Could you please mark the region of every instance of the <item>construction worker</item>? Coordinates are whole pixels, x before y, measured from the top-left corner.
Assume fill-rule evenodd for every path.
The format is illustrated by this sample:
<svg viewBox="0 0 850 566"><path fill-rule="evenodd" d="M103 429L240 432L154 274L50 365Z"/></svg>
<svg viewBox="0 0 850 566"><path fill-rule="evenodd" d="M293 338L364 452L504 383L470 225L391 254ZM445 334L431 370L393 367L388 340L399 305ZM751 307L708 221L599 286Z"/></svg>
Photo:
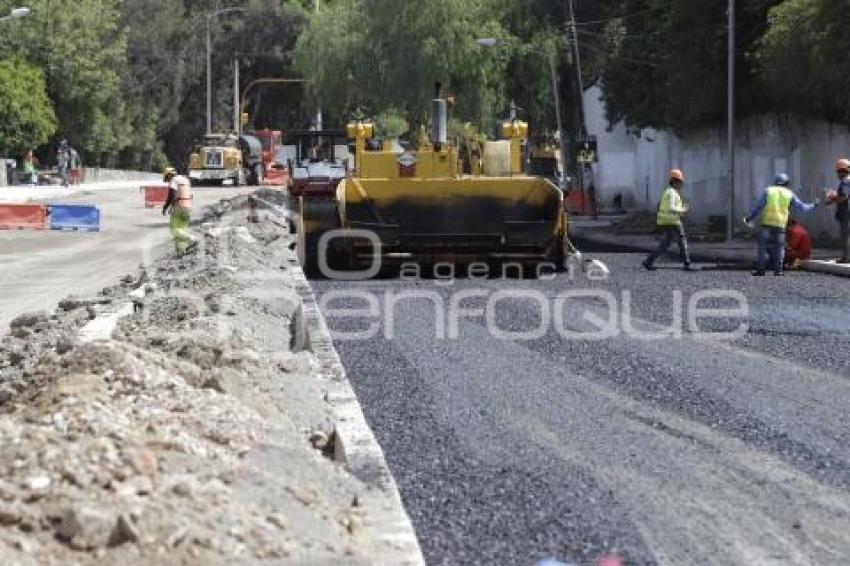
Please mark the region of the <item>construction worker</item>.
<svg viewBox="0 0 850 566"><path fill-rule="evenodd" d="M161 213L166 216L170 208L171 213L170 220L170 228L178 256L185 254L188 249L197 242L188 230L191 217L192 195L191 183L187 177L177 174L176 169L169 167L164 170L163 181L169 184L168 196Z"/></svg>
<svg viewBox="0 0 850 566"><path fill-rule="evenodd" d="M835 191L836 195L832 204L835 204L836 208L835 218L839 224L840 242L842 249L842 256L838 263L850 263L850 205L848 202L850 199L850 160L842 158L837 161L836 166L836 171L839 181L839 185Z"/></svg>
<svg viewBox="0 0 850 566"><path fill-rule="evenodd" d="M755 217L761 216L761 226L758 237L758 251L754 276L764 276L768 251L771 256L772 269L777 277L783 275L783 268L785 251L786 231L789 222L791 209L803 212L811 212L818 204L803 203L788 187L790 180L787 174L783 173L776 176L774 185L767 187L762 193L749 216L744 219L745 223L752 228Z"/></svg>
<svg viewBox="0 0 850 566"><path fill-rule="evenodd" d="M649 271L655 270L654 264L657 258L668 251L674 239L677 241L684 271L692 271L686 235L681 217L688 213L688 207L682 201L681 193L685 180L683 172L678 169L672 169L669 175L669 185L663 194L657 208L657 216L656 223L658 228L662 233L662 239L657 250L649 255L641 264Z"/></svg>
<svg viewBox="0 0 850 566"><path fill-rule="evenodd" d="M72 151L71 147L66 139L62 139L57 150L57 170L61 180L61 184L66 189L69 185L72 156Z"/></svg>

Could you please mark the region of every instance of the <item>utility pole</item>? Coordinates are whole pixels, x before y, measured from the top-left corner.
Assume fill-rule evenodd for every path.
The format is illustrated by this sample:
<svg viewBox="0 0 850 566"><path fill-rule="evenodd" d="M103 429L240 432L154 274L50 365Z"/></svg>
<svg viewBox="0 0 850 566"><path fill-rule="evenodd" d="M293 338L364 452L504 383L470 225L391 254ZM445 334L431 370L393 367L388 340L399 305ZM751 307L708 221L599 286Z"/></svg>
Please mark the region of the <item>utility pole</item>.
<svg viewBox="0 0 850 566"><path fill-rule="evenodd" d="M241 123L240 90L239 86L240 82L240 62L239 62L238 53L234 60L234 75L233 98L233 129L237 134L241 134L242 127Z"/></svg>
<svg viewBox="0 0 850 566"><path fill-rule="evenodd" d="M211 28L210 30L212 16L208 16L206 24L206 92L206 133L209 135L212 131L212 80L211 76L212 72L211 53Z"/></svg>
<svg viewBox="0 0 850 566"><path fill-rule="evenodd" d="M577 28L573 0L567 0L567 6L569 17L569 28L572 36L568 38L572 49L572 54L576 75L576 86L577 90L576 111L577 124L576 142L587 140L586 118L583 99L584 91ZM590 203L592 216L596 219L597 209L595 200L595 190L591 182L586 188L587 169L591 166L584 163L577 163L577 170L579 178L579 185L582 189L587 191L587 196Z"/></svg>
<svg viewBox="0 0 850 566"><path fill-rule="evenodd" d="M556 120L558 131L561 156L561 175L562 181L566 178L566 156L567 148L566 137L563 126L560 103L560 92L557 74L556 61L555 52L549 54L549 60L552 83ZM563 190L566 184L562 182L561 188Z"/></svg>
<svg viewBox="0 0 850 566"><path fill-rule="evenodd" d="M735 0L729 0L728 7L728 123L727 131L728 137L729 181L729 195L727 229L727 240L732 240L734 234L736 187L736 159L735 154L736 146L735 139L736 135L735 124L735 84L736 80L735 71Z"/></svg>
<svg viewBox="0 0 850 566"><path fill-rule="evenodd" d="M572 49L572 56L576 72L577 95L578 95L576 110L577 114L577 129L578 127L577 141L586 137L585 115L583 101L583 92L584 92L577 29L574 12L573 0L567 0L567 5L570 19L569 24L571 35L568 39Z"/></svg>
<svg viewBox="0 0 850 566"><path fill-rule="evenodd" d="M320 132L323 128L323 123L322 110L320 105L317 109L315 120L315 129ZM316 14L320 14L320 0L316 0L315 9Z"/></svg>
<svg viewBox="0 0 850 566"><path fill-rule="evenodd" d="M211 33L211 23L212 19L220 15L238 12L246 12L247 8L237 7L230 7L206 14L206 80L207 84L206 119L206 131L209 135L212 131L212 56Z"/></svg>

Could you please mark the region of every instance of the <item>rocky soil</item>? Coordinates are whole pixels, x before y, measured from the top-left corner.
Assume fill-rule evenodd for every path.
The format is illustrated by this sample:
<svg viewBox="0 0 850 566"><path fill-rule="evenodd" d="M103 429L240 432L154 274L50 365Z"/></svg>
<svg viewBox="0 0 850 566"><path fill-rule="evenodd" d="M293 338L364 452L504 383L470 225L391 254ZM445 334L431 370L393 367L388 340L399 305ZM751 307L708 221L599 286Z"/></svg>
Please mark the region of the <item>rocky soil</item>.
<svg viewBox="0 0 850 566"><path fill-rule="evenodd" d="M183 258L166 257L92 298L68 298L54 314L38 313L18 317L0 343L0 562L4 564L180 564L267 563L354 564L367 562L373 542L363 526L371 511L361 503L369 488L328 457L333 453L332 417L312 353L300 350L298 326L299 300L292 290L290 238L279 217L267 210L255 217L245 199L224 204L199 227L200 245ZM91 321L126 308L132 303L132 314L119 320L108 340L89 340L84 329Z"/></svg>

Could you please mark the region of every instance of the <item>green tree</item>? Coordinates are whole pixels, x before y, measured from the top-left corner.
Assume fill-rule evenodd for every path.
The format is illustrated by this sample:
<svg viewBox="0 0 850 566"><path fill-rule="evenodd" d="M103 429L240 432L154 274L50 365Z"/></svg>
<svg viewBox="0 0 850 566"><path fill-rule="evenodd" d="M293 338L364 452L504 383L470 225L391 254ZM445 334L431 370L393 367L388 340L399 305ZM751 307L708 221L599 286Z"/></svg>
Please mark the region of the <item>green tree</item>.
<svg viewBox="0 0 850 566"><path fill-rule="evenodd" d="M38 68L26 63L22 58L17 57L0 61L0 147L13 154L20 154L46 143L56 130L56 118L53 106L46 92L46 84L43 72Z"/></svg>
<svg viewBox="0 0 850 566"><path fill-rule="evenodd" d="M33 0L28 4L32 9L30 16L3 29L10 32L0 44L0 53L23 53L33 63L44 69L49 96L53 100L58 120L58 136L65 137L91 161L104 162L131 142L132 129L128 117L121 87L121 75L126 68L126 32L120 21L120 0Z"/></svg>
<svg viewBox="0 0 850 566"><path fill-rule="evenodd" d="M397 2L393 0L341 0L312 18L310 27L299 39L294 55L297 68L311 80L311 93L316 103L338 115L349 115L355 108L362 108L367 114L374 115L389 107L397 108L411 124L421 124L427 115L428 100L433 97L435 83L441 82L445 91L456 94L455 116L491 125L496 114L504 105L506 62L496 54L482 50L474 40L479 37L507 37L492 3L486 0L424 0L420 2Z"/></svg>
<svg viewBox="0 0 850 566"><path fill-rule="evenodd" d="M786 0L770 11L769 28L759 44L758 59L763 75L765 87L762 92L778 111L850 124L850 99L842 86L850 69L846 54L850 48L850 39L847 35L850 18L846 2L838 0Z"/></svg>
<svg viewBox="0 0 850 566"><path fill-rule="evenodd" d="M589 36L591 48L603 54L601 78L610 122L625 121L627 125L637 129L647 127L669 128L681 132L724 123L726 115L727 22L726 3L712 0L625 0L615 17L599 23L598 27L586 26L583 35ZM742 116L771 110L761 86L759 66L755 56L759 40L766 28L768 10L780 0L738 0L737 7L736 59L738 115Z"/></svg>

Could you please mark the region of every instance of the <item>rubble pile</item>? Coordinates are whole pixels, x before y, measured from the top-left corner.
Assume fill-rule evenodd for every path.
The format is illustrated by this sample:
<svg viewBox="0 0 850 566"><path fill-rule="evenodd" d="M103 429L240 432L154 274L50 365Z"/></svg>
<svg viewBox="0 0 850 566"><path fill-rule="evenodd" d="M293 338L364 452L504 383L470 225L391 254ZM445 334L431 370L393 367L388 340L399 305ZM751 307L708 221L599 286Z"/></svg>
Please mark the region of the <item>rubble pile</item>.
<svg viewBox="0 0 850 566"><path fill-rule="evenodd" d="M299 305L288 269L291 254L289 236L271 216L252 221L237 202L221 219L203 225L200 246L183 258L166 257L93 299L67 299L53 315L39 314L20 316L0 344L0 536L2 564L156 564L293 563L363 563L372 543L362 526L370 511L361 504L367 487L326 456L333 448L332 414L326 404L312 353L292 350L293 326ZM132 302L133 314L120 320L109 341L82 342L79 330L92 319Z"/></svg>

